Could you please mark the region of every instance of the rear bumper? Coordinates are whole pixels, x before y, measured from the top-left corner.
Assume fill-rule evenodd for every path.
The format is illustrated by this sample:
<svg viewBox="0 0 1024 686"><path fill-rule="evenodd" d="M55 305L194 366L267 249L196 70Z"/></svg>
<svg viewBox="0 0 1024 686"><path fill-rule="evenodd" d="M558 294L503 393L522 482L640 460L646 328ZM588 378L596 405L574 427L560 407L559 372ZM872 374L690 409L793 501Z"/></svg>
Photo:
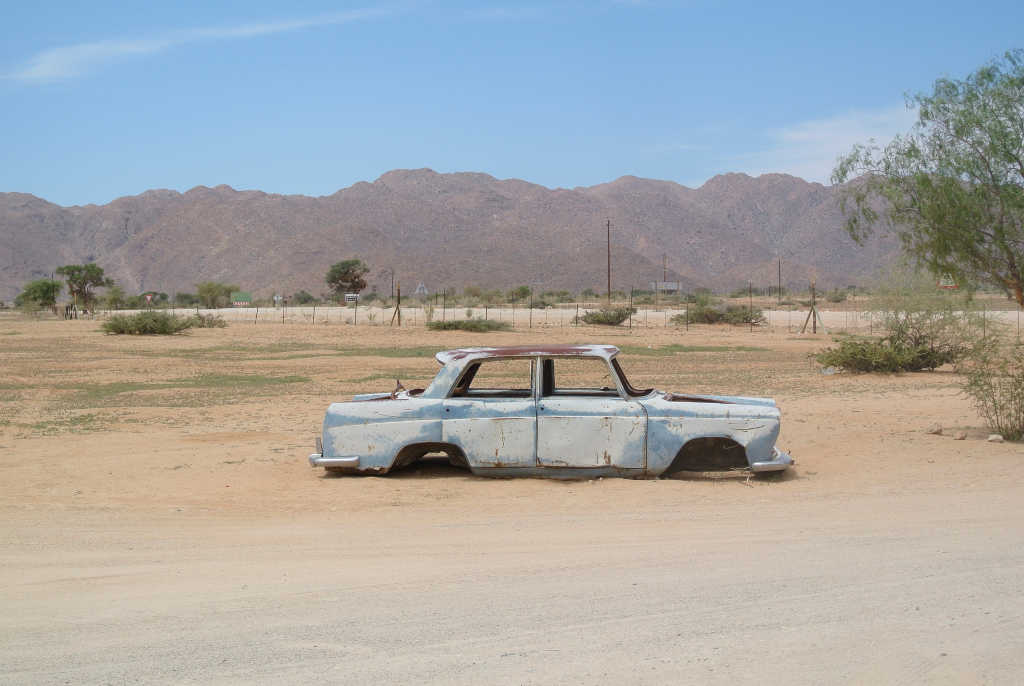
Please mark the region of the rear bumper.
<svg viewBox="0 0 1024 686"><path fill-rule="evenodd" d="M777 471L786 469L795 462L789 455L774 448L772 458L768 460L758 461L751 464L750 467L752 471L757 472Z"/></svg>
<svg viewBox="0 0 1024 686"><path fill-rule="evenodd" d="M358 456L344 457L326 457L319 453L314 453L309 455L309 460L311 467L340 468L358 468L360 464L360 459Z"/></svg>

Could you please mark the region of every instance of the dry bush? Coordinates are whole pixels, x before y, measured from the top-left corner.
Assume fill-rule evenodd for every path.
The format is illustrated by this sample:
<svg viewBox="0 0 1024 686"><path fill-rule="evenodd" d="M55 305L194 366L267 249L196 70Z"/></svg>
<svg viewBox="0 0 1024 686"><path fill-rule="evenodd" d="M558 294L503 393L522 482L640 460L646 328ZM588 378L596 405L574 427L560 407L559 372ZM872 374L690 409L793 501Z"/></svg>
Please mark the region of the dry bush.
<svg viewBox="0 0 1024 686"><path fill-rule="evenodd" d="M1024 345L990 340L978 347L960 368L965 376L965 391L973 400L976 407L991 428L1009 440L1019 440L1024 437Z"/></svg>
<svg viewBox="0 0 1024 686"><path fill-rule="evenodd" d="M197 314L192 317L192 326L196 328L226 328L228 325L226 321L220 315L204 314Z"/></svg>
<svg viewBox="0 0 1024 686"><path fill-rule="evenodd" d="M599 310L594 310L579 316L579 319L586 324L610 326L618 326L636 312L635 308L623 307L616 308L603 308Z"/></svg>
<svg viewBox="0 0 1024 686"><path fill-rule="evenodd" d="M427 323L427 327L432 330L459 330L475 332L487 332L510 329L510 325L506 322L484 319L467 319L463 320L431 321Z"/></svg>
<svg viewBox="0 0 1024 686"><path fill-rule="evenodd" d="M179 317L166 312L149 310L130 315L113 315L100 326L106 334L152 335L171 335L180 333L194 326L194 317Z"/></svg>

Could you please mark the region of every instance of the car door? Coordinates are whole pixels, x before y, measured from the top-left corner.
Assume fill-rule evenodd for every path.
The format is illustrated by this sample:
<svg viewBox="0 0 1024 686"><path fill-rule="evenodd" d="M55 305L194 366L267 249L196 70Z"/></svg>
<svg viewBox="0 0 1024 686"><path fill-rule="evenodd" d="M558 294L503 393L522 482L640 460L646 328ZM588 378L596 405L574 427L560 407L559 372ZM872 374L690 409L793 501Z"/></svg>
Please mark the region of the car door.
<svg viewBox="0 0 1024 686"><path fill-rule="evenodd" d="M533 361L528 358L484 360L469 366L444 403L442 418L442 441L458 446L462 450L471 466L489 468L532 467L536 466L536 402L533 390Z"/></svg>
<svg viewBox="0 0 1024 686"><path fill-rule="evenodd" d="M610 466L629 469L644 469L646 465L646 443L647 421L646 412L642 406L624 396L607 361L601 358L556 358L544 360L541 387L542 391L537 403L537 457L539 465L547 467L588 468Z"/></svg>

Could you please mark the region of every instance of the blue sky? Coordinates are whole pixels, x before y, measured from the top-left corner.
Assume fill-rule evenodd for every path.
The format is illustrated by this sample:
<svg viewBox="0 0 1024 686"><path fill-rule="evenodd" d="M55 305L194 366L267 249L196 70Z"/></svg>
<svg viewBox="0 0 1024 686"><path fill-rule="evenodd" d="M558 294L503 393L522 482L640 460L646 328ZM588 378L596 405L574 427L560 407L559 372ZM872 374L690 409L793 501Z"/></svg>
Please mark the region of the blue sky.
<svg viewBox="0 0 1024 686"><path fill-rule="evenodd" d="M5 3L0 34L0 128L3 137L0 191L29 192L61 204L103 203L152 188L184 189L226 183L236 188L321 196L395 168L429 167L441 172L476 171L558 187L592 185L630 174L698 186L716 173L779 171L826 183L836 155L870 137L883 140L913 124L903 99L905 92L927 90L938 75L961 77L1010 48L1024 47L1024 2L856 2L852 3L678 2L663 0L527 3L393 2L206 2L144 3L99 1L88 3Z"/></svg>

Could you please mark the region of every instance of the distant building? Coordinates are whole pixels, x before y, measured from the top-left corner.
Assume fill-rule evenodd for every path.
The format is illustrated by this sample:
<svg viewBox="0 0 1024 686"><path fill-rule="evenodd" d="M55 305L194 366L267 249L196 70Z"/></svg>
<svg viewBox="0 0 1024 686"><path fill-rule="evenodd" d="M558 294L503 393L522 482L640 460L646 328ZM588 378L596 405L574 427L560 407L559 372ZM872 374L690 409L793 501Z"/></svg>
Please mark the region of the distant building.
<svg viewBox="0 0 1024 686"><path fill-rule="evenodd" d="M253 300L251 293L247 292L236 291L230 294L230 299L234 307L251 307Z"/></svg>

